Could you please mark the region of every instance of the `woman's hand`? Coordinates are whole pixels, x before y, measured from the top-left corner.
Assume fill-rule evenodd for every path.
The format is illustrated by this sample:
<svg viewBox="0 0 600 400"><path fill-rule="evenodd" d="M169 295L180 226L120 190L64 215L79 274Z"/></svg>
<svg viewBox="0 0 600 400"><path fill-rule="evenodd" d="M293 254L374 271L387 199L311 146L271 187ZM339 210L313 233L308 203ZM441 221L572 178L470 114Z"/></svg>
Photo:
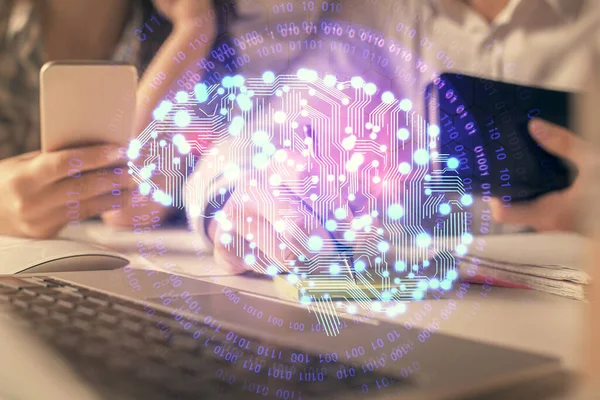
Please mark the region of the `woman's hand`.
<svg viewBox="0 0 600 400"><path fill-rule="evenodd" d="M0 234L38 238L51 238L72 221L76 224L83 220L97 215L108 210L121 207L123 193L127 193L133 186L117 147L105 145L93 146L45 153L32 152L0 161L0 230Z"/></svg>
<svg viewBox="0 0 600 400"><path fill-rule="evenodd" d="M532 137L547 151L572 163L579 172L577 179L571 186L563 190L550 193L531 201L523 203L513 203L505 209L502 202L497 199L492 200L491 205L493 216L500 223L527 225L539 231L577 231L579 228L577 212L581 209L584 191L583 182L596 161L597 155L584 141L571 132L561 127L539 119L533 119L529 126Z"/></svg>

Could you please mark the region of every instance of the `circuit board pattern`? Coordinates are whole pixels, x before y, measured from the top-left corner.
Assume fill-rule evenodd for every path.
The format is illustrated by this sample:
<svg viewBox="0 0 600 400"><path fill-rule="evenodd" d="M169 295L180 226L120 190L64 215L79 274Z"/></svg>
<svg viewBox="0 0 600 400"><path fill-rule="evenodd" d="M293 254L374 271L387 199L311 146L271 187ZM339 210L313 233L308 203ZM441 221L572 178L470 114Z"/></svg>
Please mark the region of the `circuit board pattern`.
<svg viewBox="0 0 600 400"><path fill-rule="evenodd" d="M467 209L474 199L465 191L458 172L458 160L437 152L440 130L413 111L412 103L357 77L341 83L332 75L321 77L314 71L300 68L297 74L277 75L266 71L261 78L225 77L219 85L197 84L192 92L179 92L174 102L162 102L154 113L155 120L129 146L130 172L139 183L140 192L165 205L188 208L190 217L201 220L210 218L221 227L215 242L243 260L248 268L260 273L273 275L286 272L288 281L305 294L300 299L334 335L340 322L324 317L342 303L350 313L358 307L379 309L393 315L404 307L402 301L422 299L429 288L449 290L457 276L454 253L465 254L473 238L468 232ZM231 195L230 202L237 201L237 212L228 214L221 211L206 215L205 204L218 210ZM263 222L247 217L243 211L250 205L265 217ZM156 173L169 177L165 187L158 187L151 179ZM187 180L200 158L201 179ZM187 174L179 173L182 162ZM349 254L354 271L348 267Z"/></svg>

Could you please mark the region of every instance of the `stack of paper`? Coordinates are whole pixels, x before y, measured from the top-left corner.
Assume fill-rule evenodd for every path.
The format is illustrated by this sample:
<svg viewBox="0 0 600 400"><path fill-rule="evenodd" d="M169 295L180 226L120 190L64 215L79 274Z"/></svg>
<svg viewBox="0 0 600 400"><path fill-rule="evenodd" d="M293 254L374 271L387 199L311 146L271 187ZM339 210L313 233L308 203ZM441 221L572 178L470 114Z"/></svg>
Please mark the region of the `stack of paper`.
<svg viewBox="0 0 600 400"><path fill-rule="evenodd" d="M579 235L551 233L552 234L516 234L484 237L484 241L476 241L469 247L469 254L458 258L460 262L459 269L462 280L474 283L533 289L582 301L585 300L586 286L590 281L590 277L587 272L583 270L583 252L586 239Z"/></svg>

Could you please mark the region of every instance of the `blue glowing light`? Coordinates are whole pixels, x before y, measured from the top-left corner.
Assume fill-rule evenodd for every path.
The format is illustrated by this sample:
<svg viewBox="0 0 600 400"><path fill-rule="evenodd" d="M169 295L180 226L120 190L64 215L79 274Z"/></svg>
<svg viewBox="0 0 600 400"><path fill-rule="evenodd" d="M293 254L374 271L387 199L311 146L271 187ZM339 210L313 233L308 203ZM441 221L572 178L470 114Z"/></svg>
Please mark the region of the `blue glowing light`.
<svg viewBox="0 0 600 400"><path fill-rule="evenodd" d="M427 150L423 149L420 149L416 150L413 156L413 159L416 164L420 165L424 165L428 163L429 161L429 154Z"/></svg>
<svg viewBox="0 0 600 400"><path fill-rule="evenodd" d="M237 116L232 119L232 120L228 130L231 136L239 136L245 124L245 120L241 117Z"/></svg>
<svg viewBox="0 0 600 400"><path fill-rule="evenodd" d="M238 94L236 101L239 107L242 111L250 111L252 108L252 102L250 98L247 94L240 94L239 96Z"/></svg>
<svg viewBox="0 0 600 400"><path fill-rule="evenodd" d="M271 142L270 141L269 135L267 132L258 130L260 131L253 132L255 133L252 136L252 142L258 146L262 147Z"/></svg>
<svg viewBox="0 0 600 400"><path fill-rule="evenodd" d="M183 91L178 91L175 98L178 103L187 103L189 100L189 96L187 92Z"/></svg>
<svg viewBox="0 0 600 400"><path fill-rule="evenodd" d="M325 85L329 87L334 87L337 82L337 80L335 76L333 75L326 75L323 80Z"/></svg>
<svg viewBox="0 0 600 400"><path fill-rule="evenodd" d="M431 245L432 241L431 236L426 233L419 233L415 238L415 242L418 247L428 247Z"/></svg>
<svg viewBox="0 0 600 400"><path fill-rule="evenodd" d="M459 244L458 246L457 244L455 251L456 249L457 254L461 255L466 255L468 250L466 246L463 244Z"/></svg>
<svg viewBox="0 0 600 400"><path fill-rule="evenodd" d="M424 281L422 280L418 282L417 287L420 291L426 291L428 287L428 285L426 281Z"/></svg>
<svg viewBox="0 0 600 400"><path fill-rule="evenodd" d="M383 253L387 252L389 250L390 246L391 245L387 242L383 241L378 244L378 250Z"/></svg>
<svg viewBox="0 0 600 400"><path fill-rule="evenodd" d="M407 174L411 171L411 166L410 164L406 162L402 162L398 167L398 171L402 174L406 175Z"/></svg>
<svg viewBox="0 0 600 400"><path fill-rule="evenodd" d="M453 281L457 279L458 278L458 274L456 270L449 270L447 273L447 278L451 281Z"/></svg>
<svg viewBox="0 0 600 400"><path fill-rule="evenodd" d="M261 153L257 153L259 154L254 155L252 162L254 167L258 169L264 169L268 167L269 163L269 157L267 154Z"/></svg>
<svg viewBox="0 0 600 400"><path fill-rule="evenodd" d="M298 79L305 81L312 82L316 81L318 79L318 75L316 71L308 69L302 68L298 70L297 75Z"/></svg>
<svg viewBox="0 0 600 400"><path fill-rule="evenodd" d="M413 292L413 299L418 300L422 300L424 297L424 292L422 291L417 291L417 290Z"/></svg>
<svg viewBox="0 0 600 400"><path fill-rule="evenodd" d="M388 206L387 213L388 218L392 220L397 220L401 219L404 215L404 208L399 204L392 204Z"/></svg>
<svg viewBox="0 0 600 400"><path fill-rule="evenodd" d="M317 252L321 250L323 246L323 239L319 236L311 236L308 241L308 246L309 250L313 252Z"/></svg>
<svg viewBox="0 0 600 400"><path fill-rule="evenodd" d="M223 233L221 236L220 240L223 245L229 245L232 241L233 239L231 234L227 233Z"/></svg>
<svg viewBox="0 0 600 400"><path fill-rule="evenodd" d="M347 216L347 212L345 208L340 208L342 207L335 209L334 214L335 218L339 220L344 220Z"/></svg>
<svg viewBox="0 0 600 400"><path fill-rule="evenodd" d="M438 289L440 285L440 281L438 279L434 278L430 280L429 285L431 288L432 289Z"/></svg>
<svg viewBox="0 0 600 400"><path fill-rule="evenodd" d="M397 138L400 140L404 141L408 139L410 135L408 129L404 128L400 128L397 132Z"/></svg>
<svg viewBox="0 0 600 400"><path fill-rule="evenodd" d="M395 97L393 93L389 91L387 91L383 93L381 97L382 102L386 104L391 104L395 101Z"/></svg>
<svg viewBox="0 0 600 400"><path fill-rule="evenodd" d="M332 232L336 230L338 225L336 221L334 220L327 220L325 224L325 227L328 231Z"/></svg>
<svg viewBox="0 0 600 400"><path fill-rule="evenodd" d="M452 285L452 283L451 282L447 280L443 280L441 283L441 288L446 291L451 289Z"/></svg>
<svg viewBox="0 0 600 400"><path fill-rule="evenodd" d="M196 84L194 87L194 92L196 99L199 103L203 103L207 101L208 99L208 88L205 84L201 83L200 84Z"/></svg>
<svg viewBox="0 0 600 400"><path fill-rule="evenodd" d="M366 263L362 260L358 260L354 262L354 270L357 272L363 272L366 268Z"/></svg>
<svg viewBox="0 0 600 400"><path fill-rule="evenodd" d="M406 262L402 260L397 260L394 265L394 267L395 271L400 272L402 272L406 271L407 267Z"/></svg>
<svg viewBox="0 0 600 400"><path fill-rule="evenodd" d="M399 285L401 283L401 279L396 277L397 278L394 278L393 282L395 283L393 284Z"/></svg>
<svg viewBox="0 0 600 400"><path fill-rule="evenodd" d="M429 128L428 126L427 131L430 136L435 137L439 135L440 133L440 128L436 125L429 125Z"/></svg>
<svg viewBox="0 0 600 400"><path fill-rule="evenodd" d="M371 96L376 94L377 90L377 88L375 84L373 83L368 83L364 85L364 93Z"/></svg>
<svg viewBox="0 0 600 400"><path fill-rule="evenodd" d="M222 79L221 84L224 88L230 88L234 86L234 81L232 77L230 76L226 76Z"/></svg>
<svg viewBox="0 0 600 400"><path fill-rule="evenodd" d="M350 241L351 241L355 240L356 236L355 232L350 230L348 230L344 232L344 239Z"/></svg>
<svg viewBox="0 0 600 400"><path fill-rule="evenodd" d="M392 296L392 293L388 291L383 291L381 295L381 300L383 301L387 301L391 300Z"/></svg>
<svg viewBox="0 0 600 400"><path fill-rule="evenodd" d="M275 81L276 77L274 73L270 71L265 71L262 76L263 82L268 83L266 84L271 84Z"/></svg>
<svg viewBox="0 0 600 400"><path fill-rule="evenodd" d="M461 197L461 203L466 206L469 206L473 204L473 198L471 195L467 194L466 194Z"/></svg>
<svg viewBox="0 0 600 400"><path fill-rule="evenodd" d="M243 76L238 74L239 75L235 75L232 79L232 85L238 87L244 86L245 80Z"/></svg>
<svg viewBox="0 0 600 400"><path fill-rule="evenodd" d="M189 126L190 122L191 122L191 118L187 110L180 110L178 111L177 111L174 118L175 124L179 127L185 128L185 127Z"/></svg>
<svg viewBox="0 0 600 400"><path fill-rule="evenodd" d="M151 189L151 188L150 184L146 182L142 182L139 186L139 188L140 194L144 195L144 196L149 194Z"/></svg>
<svg viewBox="0 0 600 400"><path fill-rule="evenodd" d="M455 169L459 167L459 160L453 157L452 157L447 160L447 165L449 169Z"/></svg>
<svg viewBox="0 0 600 400"><path fill-rule="evenodd" d="M266 270L267 274L271 276L274 276L278 274L278 268L274 265L269 265Z"/></svg>
<svg viewBox="0 0 600 400"><path fill-rule="evenodd" d="M465 232L467 233L463 233L462 237L462 241L466 244L471 244L473 241L473 236L471 233Z"/></svg>
<svg viewBox="0 0 600 400"><path fill-rule="evenodd" d="M350 83L353 88L357 89L362 88L365 82L363 78L358 76L356 76L351 78Z"/></svg>
<svg viewBox="0 0 600 400"><path fill-rule="evenodd" d="M330 274L334 275L338 275L340 272L340 265L338 264L331 264L329 268L329 270Z"/></svg>
<svg viewBox="0 0 600 400"><path fill-rule="evenodd" d="M389 271L386 270L382 272L382 276L387 278L388 276L389 278Z"/></svg>
<svg viewBox="0 0 600 400"><path fill-rule="evenodd" d="M409 112L412 108L412 102L408 99L404 99L400 102L399 107L402 111Z"/></svg>
<svg viewBox="0 0 600 400"><path fill-rule="evenodd" d="M253 265L256 261L256 257L252 254L247 254L244 258L244 262L248 265Z"/></svg>
<svg viewBox="0 0 600 400"><path fill-rule="evenodd" d="M444 203L439 206L439 210L440 214L444 215L448 215L451 211L451 207L450 204L446 203Z"/></svg>

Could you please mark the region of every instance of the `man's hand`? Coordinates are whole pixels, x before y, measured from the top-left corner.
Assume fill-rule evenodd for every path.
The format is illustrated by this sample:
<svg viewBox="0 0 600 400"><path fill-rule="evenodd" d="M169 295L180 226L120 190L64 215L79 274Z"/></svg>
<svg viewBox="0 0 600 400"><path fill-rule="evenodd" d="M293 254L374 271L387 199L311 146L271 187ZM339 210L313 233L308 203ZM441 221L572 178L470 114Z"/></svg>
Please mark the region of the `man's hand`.
<svg viewBox="0 0 600 400"><path fill-rule="evenodd" d="M501 223L527 225L539 231L578 231L577 211L580 209L584 190L582 182L592 166L595 154L586 143L571 132L561 127L539 119L533 119L530 123L529 129L532 136L546 151L570 162L578 169L579 174L573 185L563 190L550 193L531 201L523 203L512 203L509 207L505 207L502 202L497 199L492 199L491 206L494 219Z"/></svg>

